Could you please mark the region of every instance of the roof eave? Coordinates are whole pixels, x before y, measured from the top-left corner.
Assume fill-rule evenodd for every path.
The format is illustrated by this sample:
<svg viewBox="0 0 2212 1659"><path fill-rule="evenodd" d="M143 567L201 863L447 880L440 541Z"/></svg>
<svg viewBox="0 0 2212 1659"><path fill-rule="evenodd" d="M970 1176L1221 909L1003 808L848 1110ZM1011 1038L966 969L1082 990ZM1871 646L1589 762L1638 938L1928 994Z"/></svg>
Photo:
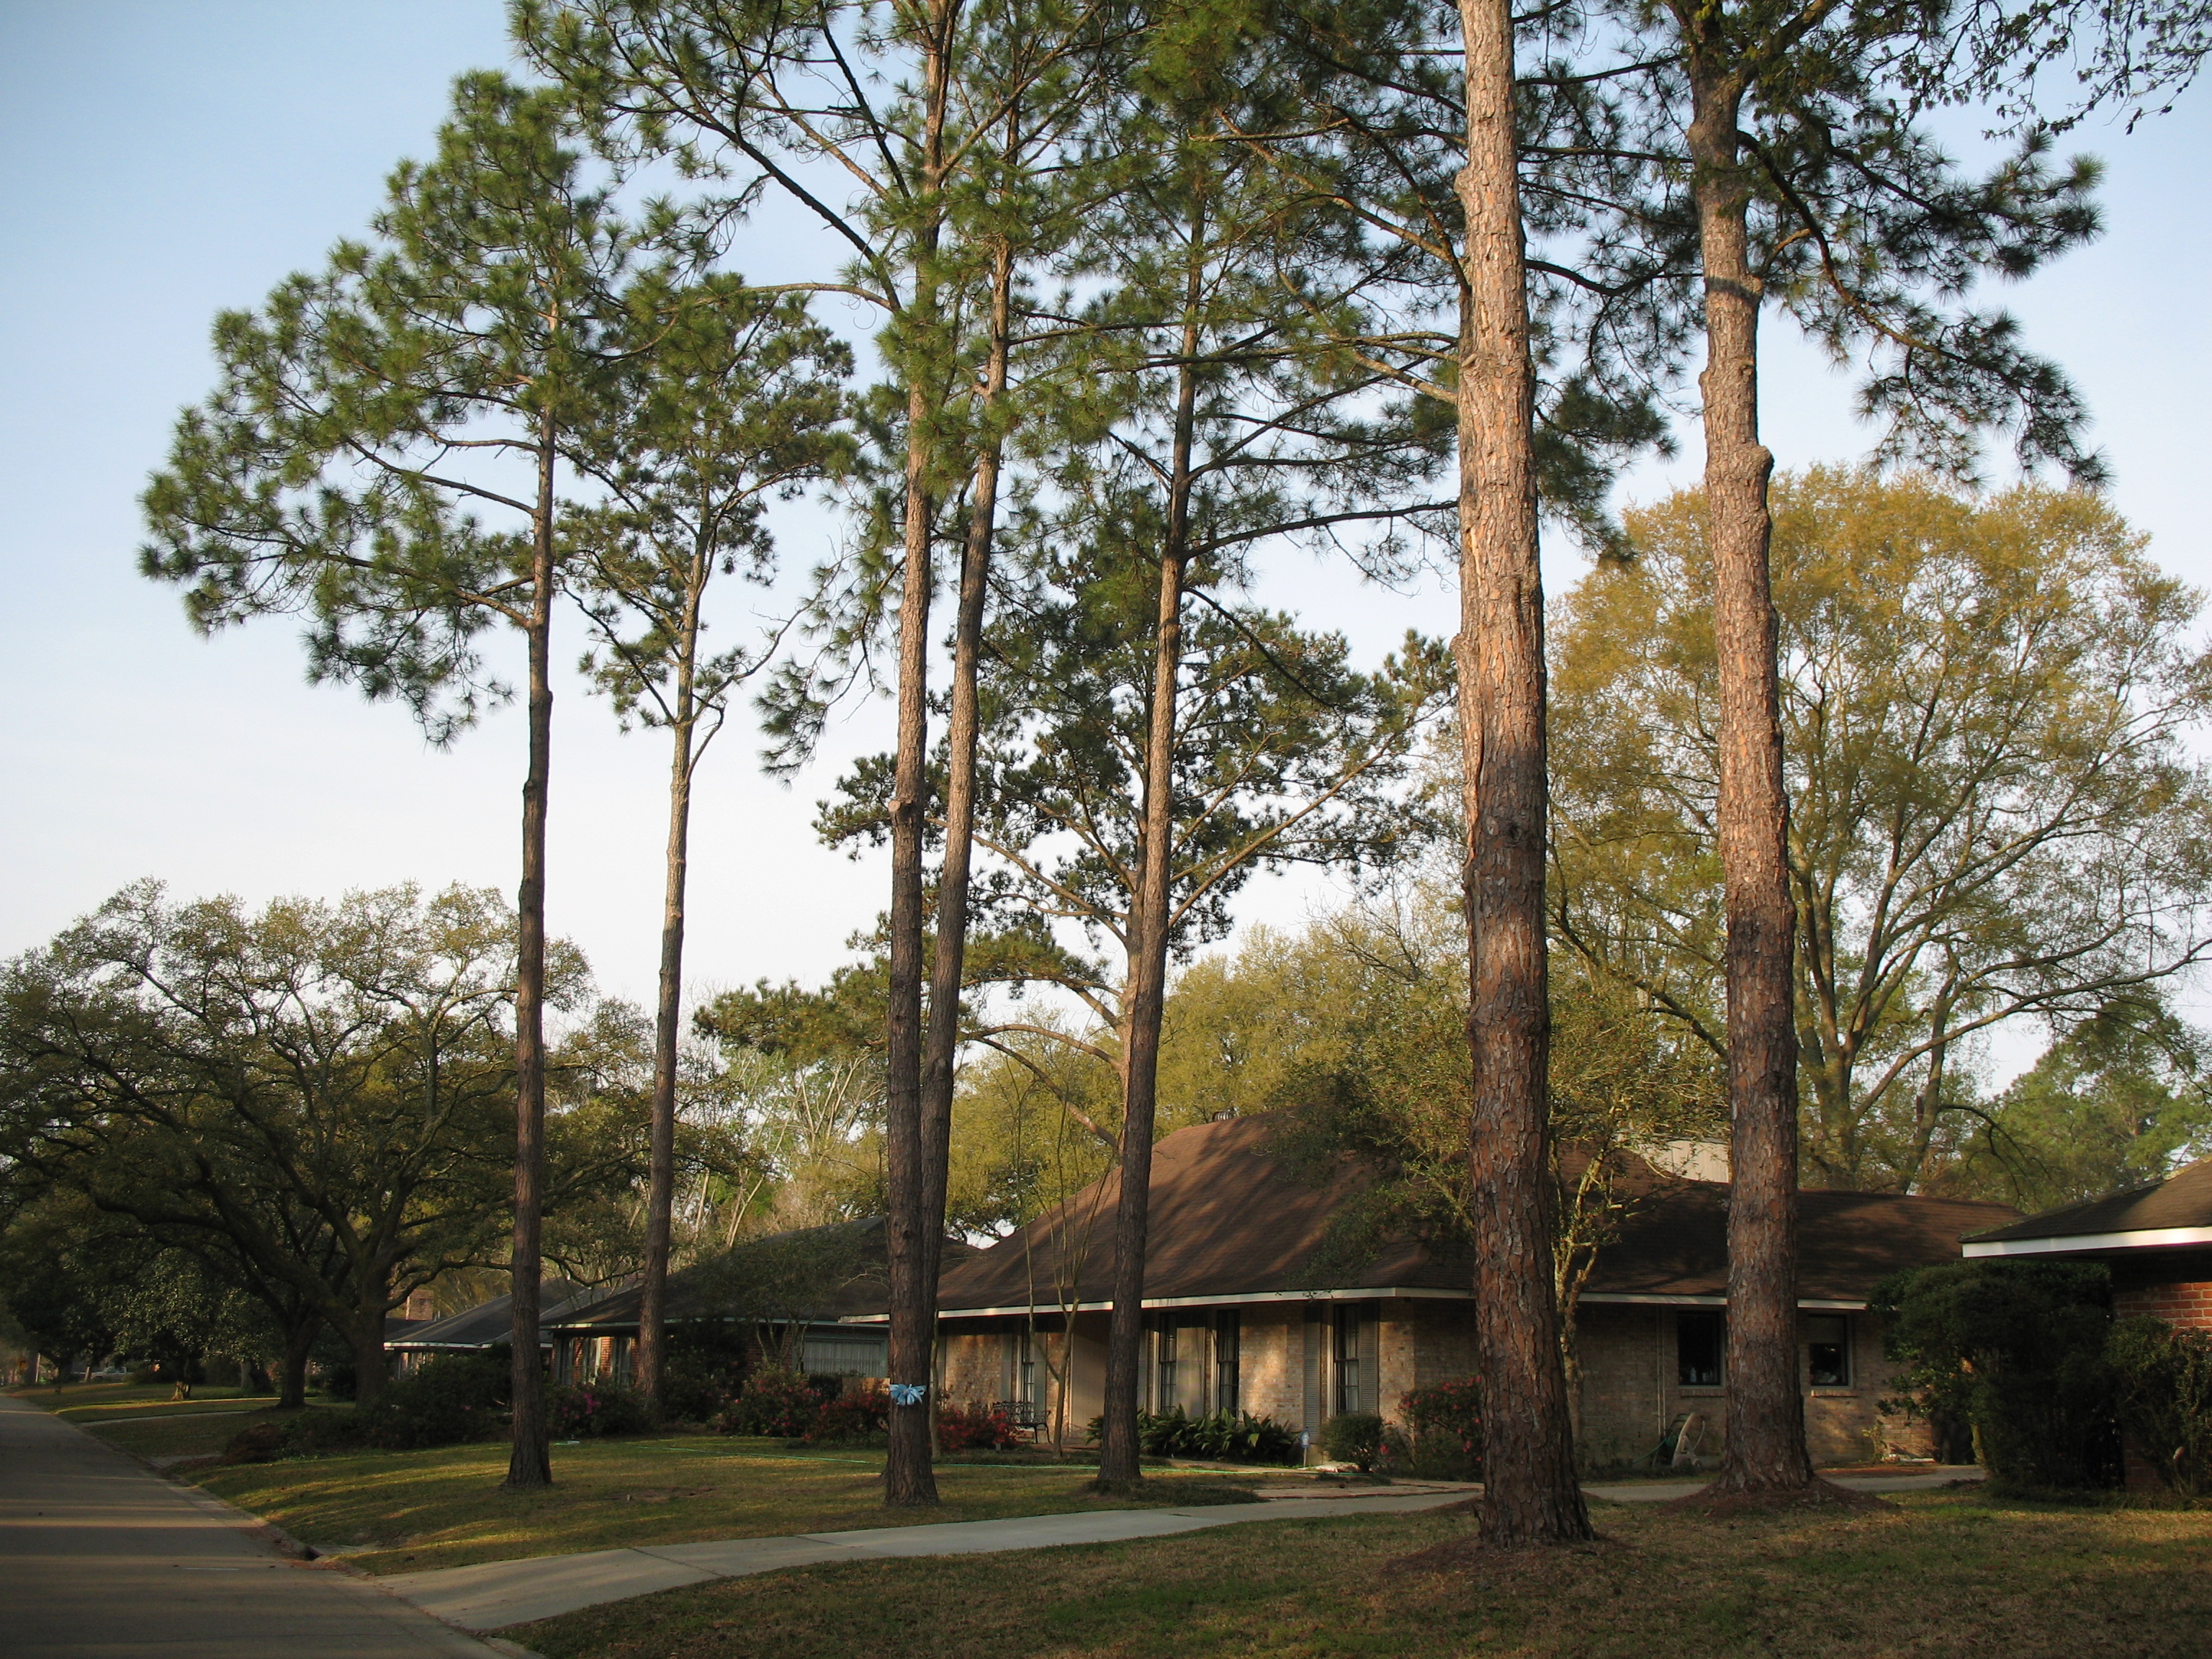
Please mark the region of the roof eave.
<svg viewBox="0 0 2212 1659"><path fill-rule="evenodd" d="M2027 1238L1969 1240L1961 1244L1962 1255L1970 1259L2088 1253L2094 1251L2136 1250L2212 1246L2212 1226L2142 1230L2094 1234L2056 1235Z"/></svg>

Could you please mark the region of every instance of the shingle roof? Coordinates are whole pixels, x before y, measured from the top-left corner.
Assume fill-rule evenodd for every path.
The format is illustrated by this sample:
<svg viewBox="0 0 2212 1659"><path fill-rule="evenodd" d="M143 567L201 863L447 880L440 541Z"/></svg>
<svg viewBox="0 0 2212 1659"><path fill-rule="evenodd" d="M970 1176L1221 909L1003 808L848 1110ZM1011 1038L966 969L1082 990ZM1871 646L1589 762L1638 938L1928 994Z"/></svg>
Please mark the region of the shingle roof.
<svg viewBox="0 0 2212 1659"><path fill-rule="evenodd" d="M834 1278L833 1286L799 1304L772 1309L772 1317L827 1322L883 1307L891 1288L890 1252L881 1217L865 1217L817 1228L801 1228L747 1240L719 1255L668 1276L668 1318L727 1318L745 1301L760 1273L751 1271L755 1262L767 1275L791 1270L778 1258L797 1249L814 1249L820 1270L806 1279ZM595 1334L635 1331L641 1293L636 1285L573 1304L557 1321L565 1333ZM970 1254L974 1245L947 1238L944 1259L956 1261Z"/></svg>
<svg viewBox="0 0 2212 1659"><path fill-rule="evenodd" d="M466 1310L420 1324L402 1336L387 1340L387 1347L406 1350L480 1349L510 1339L512 1294L496 1296ZM587 1287L558 1277L541 1281L540 1331L544 1331L570 1309L604 1294L601 1287Z"/></svg>
<svg viewBox="0 0 2212 1659"><path fill-rule="evenodd" d="M2212 1158L2189 1165L2161 1182L2056 1209L1975 1235L1969 1243L1985 1243L2212 1228Z"/></svg>
<svg viewBox="0 0 2212 1659"><path fill-rule="evenodd" d="M1188 1127L1160 1140L1154 1151L1146 1291L1147 1302L1228 1300L1337 1289L1466 1294L1473 1267L1463 1243L1399 1233L1384 1237L1361 1261L1329 1266L1323 1248L1340 1209L1370 1185L1370 1176L1347 1158L1315 1182L1302 1180L1271 1151L1277 1124L1264 1115ZM1860 1303L1882 1277L1901 1268L1958 1260L1960 1235L2018 1214L2002 1205L1885 1194L1807 1190L1800 1195L1800 1296L1806 1299ZM1110 1298L1117 1177L1111 1175L1053 1212L945 1273L939 1302L945 1312L1103 1304ZM1726 1290L1726 1185L1723 1183L1667 1180L1656 1186L1601 1254L1584 1291L1587 1296L1719 1297Z"/></svg>

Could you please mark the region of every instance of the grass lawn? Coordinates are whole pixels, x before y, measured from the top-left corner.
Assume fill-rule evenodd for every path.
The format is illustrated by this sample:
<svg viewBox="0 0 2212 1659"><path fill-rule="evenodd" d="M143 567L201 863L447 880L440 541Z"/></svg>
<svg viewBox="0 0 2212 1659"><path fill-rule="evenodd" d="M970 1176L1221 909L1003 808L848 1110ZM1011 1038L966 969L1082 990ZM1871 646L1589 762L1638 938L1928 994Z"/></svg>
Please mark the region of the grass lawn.
<svg viewBox="0 0 2212 1659"><path fill-rule="evenodd" d="M1161 1470L1139 1499L1104 1498L1083 1492L1090 1470L1055 1465L939 1465L941 1507L927 1512L888 1512L881 1505L881 1452L789 1452L777 1442L696 1435L591 1442L554 1449L554 1487L528 1495L499 1491L509 1455L504 1442L410 1452L348 1454L205 1470L195 1477L210 1491L270 1521L320 1551L341 1553L371 1573L423 1571L488 1561L624 1547L1196 1502L1268 1480L1266 1471L1230 1478L1199 1471Z"/></svg>
<svg viewBox="0 0 2212 1659"><path fill-rule="evenodd" d="M58 1393L50 1388L14 1389L9 1392L84 1428L125 1450L143 1457L187 1457L218 1455L246 1422L275 1405L275 1396L246 1394L238 1389L200 1387L191 1401L175 1401L168 1384L95 1383L70 1385ZM350 1407L318 1405L313 1409L347 1409Z"/></svg>
<svg viewBox="0 0 2212 1659"><path fill-rule="evenodd" d="M502 1632L549 1659L840 1659L856 1653L965 1659L976 1654L1179 1659L1183 1656L1498 1656L1499 1659L1669 1659L1677 1655L1903 1656L2003 1655L2006 1659L2073 1659L2083 1655L2200 1659L2212 1650L2212 1511L2040 1508L1948 1493L1908 1496L1891 1510L1712 1520L1646 1505L1599 1504L1602 1543L1592 1550L1464 1557L1450 1569L1401 1570L1394 1561L1472 1534L1472 1517L1439 1514L1258 1524L1118 1545L815 1568L738 1579L609 1605Z"/></svg>

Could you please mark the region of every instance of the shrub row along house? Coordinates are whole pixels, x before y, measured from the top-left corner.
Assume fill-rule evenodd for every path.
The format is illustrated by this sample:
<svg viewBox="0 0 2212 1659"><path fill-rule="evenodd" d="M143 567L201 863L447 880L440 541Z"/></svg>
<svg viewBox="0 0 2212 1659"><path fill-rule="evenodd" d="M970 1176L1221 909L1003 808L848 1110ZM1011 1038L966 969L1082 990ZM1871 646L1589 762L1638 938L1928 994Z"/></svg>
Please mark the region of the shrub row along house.
<svg viewBox="0 0 2212 1659"><path fill-rule="evenodd" d="M1471 1260L1462 1244L1401 1231L1349 1251L1342 1225L1373 1177L1348 1158L1310 1181L1274 1154L1275 1121L1261 1115L1191 1127L1163 1139L1155 1151L1146 1269L1147 1352L1143 1405L1152 1412L1236 1410L1273 1418L1314 1440L1328 1417L1363 1410L1395 1419L1407 1391L1468 1374L1474 1369ZM1672 1438L1689 1462L1700 1448L1717 1452L1723 1420L1727 1185L1721 1182L1654 1178L1598 1255L1578 1305L1579 1442L1585 1463L1598 1467L1644 1457ZM1042 1426L1079 1440L1102 1407L1117 1177L1111 1175L1005 1239L948 1267L941 1284L942 1395L951 1401L1022 1402ZM1892 1376L1869 1297L1892 1273L1958 1260L1961 1238L2018 1217L2004 1205L1850 1192L1801 1194L1799 1356L1812 1451L1826 1465L1933 1449L1926 1425L1881 1415L1876 1407Z"/></svg>

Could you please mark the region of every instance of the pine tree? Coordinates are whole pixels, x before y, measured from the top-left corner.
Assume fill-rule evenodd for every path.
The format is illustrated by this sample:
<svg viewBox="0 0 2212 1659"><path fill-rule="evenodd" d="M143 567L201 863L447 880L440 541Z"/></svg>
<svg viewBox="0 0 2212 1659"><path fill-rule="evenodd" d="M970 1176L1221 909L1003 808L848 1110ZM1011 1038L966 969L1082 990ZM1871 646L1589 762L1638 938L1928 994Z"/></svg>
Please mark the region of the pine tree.
<svg viewBox="0 0 2212 1659"><path fill-rule="evenodd" d="M515 1013L518 1095L514 1242L514 1449L507 1484L526 1488L550 1481L538 1346L545 1079L545 842L550 757L552 616L563 577L556 492L574 431L593 422L609 387L607 342L627 313L621 289L638 249L605 187L589 182L564 94L475 74L461 79L434 162L398 168L370 244L340 243L323 272L289 278L259 312L225 313L215 328L222 386L179 421L168 465L146 490L146 574L187 586L187 614L203 632L272 611L307 615L311 674L405 701L435 740L450 741L501 688L487 676L475 642L483 629L502 621L522 633L527 647L528 768L524 787Z"/></svg>
<svg viewBox="0 0 2212 1659"><path fill-rule="evenodd" d="M690 811L695 776L739 688L768 664L775 638L711 652L705 639L708 592L717 575L768 580L775 552L763 518L768 504L844 465L849 453L842 381L851 367L851 350L809 319L803 295L757 295L734 276L722 272L688 287L634 284L625 330L617 340L617 386L600 423L580 437L582 465L606 490L603 501L565 515L576 588L599 642L585 665L623 718L668 731L672 749L636 1387L658 1406L665 1349L665 1299L670 1255Z"/></svg>

